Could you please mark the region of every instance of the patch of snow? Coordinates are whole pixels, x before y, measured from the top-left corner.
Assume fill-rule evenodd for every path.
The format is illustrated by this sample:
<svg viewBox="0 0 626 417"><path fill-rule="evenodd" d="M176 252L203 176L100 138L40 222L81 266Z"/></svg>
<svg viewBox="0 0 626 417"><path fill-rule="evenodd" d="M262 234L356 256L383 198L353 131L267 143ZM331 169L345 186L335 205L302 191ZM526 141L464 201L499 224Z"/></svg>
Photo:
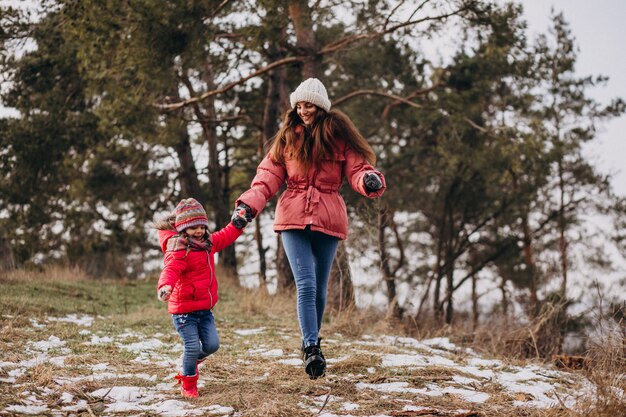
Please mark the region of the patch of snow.
<svg viewBox="0 0 626 417"><path fill-rule="evenodd" d="M91 339L89 342L85 342L85 344L90 345L88 344L95 345L107 343L111 343L115 340L114 339L108 336L101 337L96 335L92 335Z"/></svg>
<svg viewBox="0 0 626 417"><path fill-rule="evenodd" d="M94 372L96 372L105 371L109 365L109 364L107 361L106 363L102 363L96 364L91 366L91 370Z"/></svg>
<svg viewBox="0 0 626 417"><path fill-rule="evenodd" d="M9 405L5 410L5 411L18 413L22 414L33 415L39 415L47 411L49 407L41 405Z"/></svg>
<svg viewBox="0 0 626 417"><path fill-rule="evenodd" d="M415 412L423 411L427 411L432 410L431 408L420 406L408 405L403 408L403 411L417 411Z"/></svg>
<svg viewBox="0 0 626 417"><path fill-rule="evenodd" d="M460 396L465 400L474 403L483 403L489 399L490 395L486 393L465 389L450 387L445 387L441 392Z"/></svg>
<svg viewBox="0 0 626 417"><path fill-rule="evenodd" d="M87 405L88 404L86 400L80 400L74 405L63 406L62 411L80 411L85 409Z"/></svg>
<svg viewBox="0 0 626 417"><path fill-rule="evenodd" d="M452 378L454 382L455 382L462 385L467 385L478 382L476 379L470 378L465 377L457 375L454 375Z"/></svg>
<svg viewBox="0 0 626 417"><path fill-rule="evenodd" d="M233 413L234 409L230 407L226 407L218 405L212 405L204 407L196 407L192 404L191 404L177 400L166 400L151 407L152 411L159 415L173 417L195 415L225 415Z"/></svg>
<svg viewBox="0 0 626 417"><path fill-rule="evenodd" d="M264 326L260 328L252 329L242 329L234 330L233 332L238 335L243 336L253 335L263 333L265 330Z"/></svg>
<svg viewBox="0 0 626 417"><path fill-rule="evenodd" d="M94 317L87 315L83 315L79 316L75 314L70 314L65 317L60 318L48 317L48 321L67 322L76 324L82 326L88 327L92 326L94 321Z"/></svg>
<svg viewBox="0 0 626 417"><path fill-rule="evenodd" d="M479 358L473 357L475 358L470 358L468 361L468 365L476 367L497 367L502 366L502 362L499 360L490 360Z"/></svg>
<svg viewBox="0 0 626 417"><path fill-rule="evenodd" d="M354 403L348 402L342 404L341 409L343 411L353 411L358 409L359 407L359 405Z"/></svg>
<svg viewBox="0 0 626 417"><path fill-rule="evenodd" d="M350 357L349 355L345 355L335 358L330 358L326 359L326 362L330 364L344 361L351 358Z"/></svg>
<svg viewBox="0 0 626 417"><path fill-rule="evenodd" d="M483 370L476 367L470 366L461 366L456 368L458 371L470 374L480 378L488 379L492 379L496 377L494 371L490 370Z"/></svg>
<svg viewBox="0 0 626 417"><path fill-rule="evenodd" d="M427 339L422 341L423 344L429 346L434 347L432 346L443 348L447 350L453 351L458 350L458 347L449 341L449 338L434 338L430 339Z"/></svg>
<svg viewBox="0 0 626 417"><path fill-rule="evenodd" d="M49 362L58 367L64 367L65 365L65 359L69 357L66 355L67 356L62 356L49 358Z"/></svg>
<svg viewBox="0 0 626 417"><path fill-rule="evenodd" d="M40 329L45 328L45 325L38 322L36 319L30 318L30 320L29 320L33 328L35 328Z"/></svg>
<svg viewBox="0 0 626 417"><path fill-rule="evenodd" d="M370 383L357 383L356 386L357 389L370 389L381 392L394 393L405 393L426 394L427 390L423 389L411 388L408 382L389 382L387 383L374 384Z"/></svg>
<svg viewBox="0 0 626 417"><path fill-rule="evenodd" d="M411 366L424 366L433 365L456 366L455 362L449 359L438 356L427 356L412 354L414 355L404 354L387 354L382 356L382 366L388 367Z"/></svg>
<svg viewBox="0 0 626 417"><path fill-rule="evenodd" d="M35 349L43 352L47 352L48 350L64 346L65 342L60 340L57 336L51 335L47 340L36 342L31 342L31 346Z"/></svg>
<svg viewBox="0 0 626 417"><path fill-rule="evenodd" d="M117 343L117 346L125 350L135 352L139 352L152 350L160 348L165 345L161 340L157 339L148 339L146 341L128 344Z"/></svg>
<svg viewBox="0 0 626 417"><path fill-rule="evenodd" d="M267 380L270 375L270 372L266 372L261 376L257 376L259 377L254 378L254 380L259 381L263 381Z"/></svg>
<svg viewBox="0 0 626 417"><path fill-rule="evenodd" d="M65 392L63 392L60 398L61 403L68 404L73 402L74 397L72 394Z"/></svg>
<svg viewBox="0 0 626 417"><path fill-rule="evenodd" d="M278 362L285 365L298 366L302 365L302 361L303 360L295 358L297 359L284 359L278 360Z"/></svg>
<svg viewBox="0 0 626 417"><path fill-rule="evenodd" d="M8 372L8 375L11 377L19 377L25 374L27 370L18 368L19 369L14 369Z"/></svg>
<svg viewBox="0 0 626 417"><path fill-rule="evenodd" d="M283 355L283 350L281 349L273 349L261 353L260 352L261 356L272 357L282 357Z"/></svg>

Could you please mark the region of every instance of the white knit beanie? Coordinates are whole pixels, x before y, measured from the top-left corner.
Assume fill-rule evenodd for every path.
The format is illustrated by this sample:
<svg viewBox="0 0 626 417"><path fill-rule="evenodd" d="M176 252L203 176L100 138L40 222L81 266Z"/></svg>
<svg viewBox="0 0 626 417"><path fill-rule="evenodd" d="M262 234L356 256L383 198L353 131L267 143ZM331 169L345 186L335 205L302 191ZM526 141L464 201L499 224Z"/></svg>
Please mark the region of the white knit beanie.
<svg viewBox="0 0 626 417"><path fill-rule="evenodd" d="M301 83L290 96L290 103L292 108L294 108L298 102L309 102L321 108L327 112L331 109L331 103L328 97L326 89L320 80L316 78L309 78Z"/></svg>

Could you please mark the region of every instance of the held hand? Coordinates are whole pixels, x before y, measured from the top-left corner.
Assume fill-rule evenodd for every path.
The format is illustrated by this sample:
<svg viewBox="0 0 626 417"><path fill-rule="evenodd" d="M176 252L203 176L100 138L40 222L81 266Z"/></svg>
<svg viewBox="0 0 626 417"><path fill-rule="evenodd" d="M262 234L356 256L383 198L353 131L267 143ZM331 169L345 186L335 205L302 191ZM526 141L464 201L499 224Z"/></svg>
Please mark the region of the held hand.
<svg viewBox="0 0 626 417"><path fill-rule="evenodd" d="M367 192L373 192L377 191L381 189L383 185L381 178L375 173L366 173L364 177L364 185Z"/></svg>
<svg viewBox="0 0 626 417"><path fill-rule="evenodd" d="M231 221L237 229L241 229L245 227L252 219L252 209L247 205L241 202L235 209L231 218Z"/></svg>
<svg viewBox="0 0 626 417"><path fill-rule="evenodd" d="M169 285L163 285L158 291L158 299L162 301L168 301L172 291L172 287Z"/></svg>

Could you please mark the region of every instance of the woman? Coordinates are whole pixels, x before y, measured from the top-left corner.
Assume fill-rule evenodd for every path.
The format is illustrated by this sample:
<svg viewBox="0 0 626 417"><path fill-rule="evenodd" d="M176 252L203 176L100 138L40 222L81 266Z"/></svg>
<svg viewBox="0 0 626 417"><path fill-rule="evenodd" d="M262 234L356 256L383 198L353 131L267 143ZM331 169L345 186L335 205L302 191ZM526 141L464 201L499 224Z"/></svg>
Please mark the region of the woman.
<svg viewBox="0 0 626 417"><path fill-rule="evenodd" d="M274 230L282 234L282 242L294 276L297 290L297 309L302 338L303 359L306 373L313 379L325 375L326 363L320 347L319 334L326 302L326 291L329 274L339 240L346 240L348 228L346 206L339 192L344 176L354 190L369 198L381 197L385 189L385 177L373 168L375 157L373 150L346 115L336 110L330 111L331 104L324 86L317 78L309 78L301 83L290 96L291 109L286 114L281 128L274 138L268 153L258 167L250 189L237 198L233 223L246 221L257 215L286 181L287 187L276 207Z"/></svg>

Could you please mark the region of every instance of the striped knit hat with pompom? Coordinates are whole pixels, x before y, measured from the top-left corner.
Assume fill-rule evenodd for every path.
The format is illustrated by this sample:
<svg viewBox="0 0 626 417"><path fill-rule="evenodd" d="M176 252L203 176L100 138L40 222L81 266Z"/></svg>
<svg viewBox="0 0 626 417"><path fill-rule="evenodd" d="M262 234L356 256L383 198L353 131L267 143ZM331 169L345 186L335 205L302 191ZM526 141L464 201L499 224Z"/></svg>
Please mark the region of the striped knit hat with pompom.
<svg viewBox="0 0 626 417"><path fill-rule="evenodd" d="M187 198L189 199L184 199L179 202L175 210L175 221L174 226L178 232L182 232L188 227L204 225L208 230L209 226L208 219L206 212L201 204L193 198Z"/></svg>

